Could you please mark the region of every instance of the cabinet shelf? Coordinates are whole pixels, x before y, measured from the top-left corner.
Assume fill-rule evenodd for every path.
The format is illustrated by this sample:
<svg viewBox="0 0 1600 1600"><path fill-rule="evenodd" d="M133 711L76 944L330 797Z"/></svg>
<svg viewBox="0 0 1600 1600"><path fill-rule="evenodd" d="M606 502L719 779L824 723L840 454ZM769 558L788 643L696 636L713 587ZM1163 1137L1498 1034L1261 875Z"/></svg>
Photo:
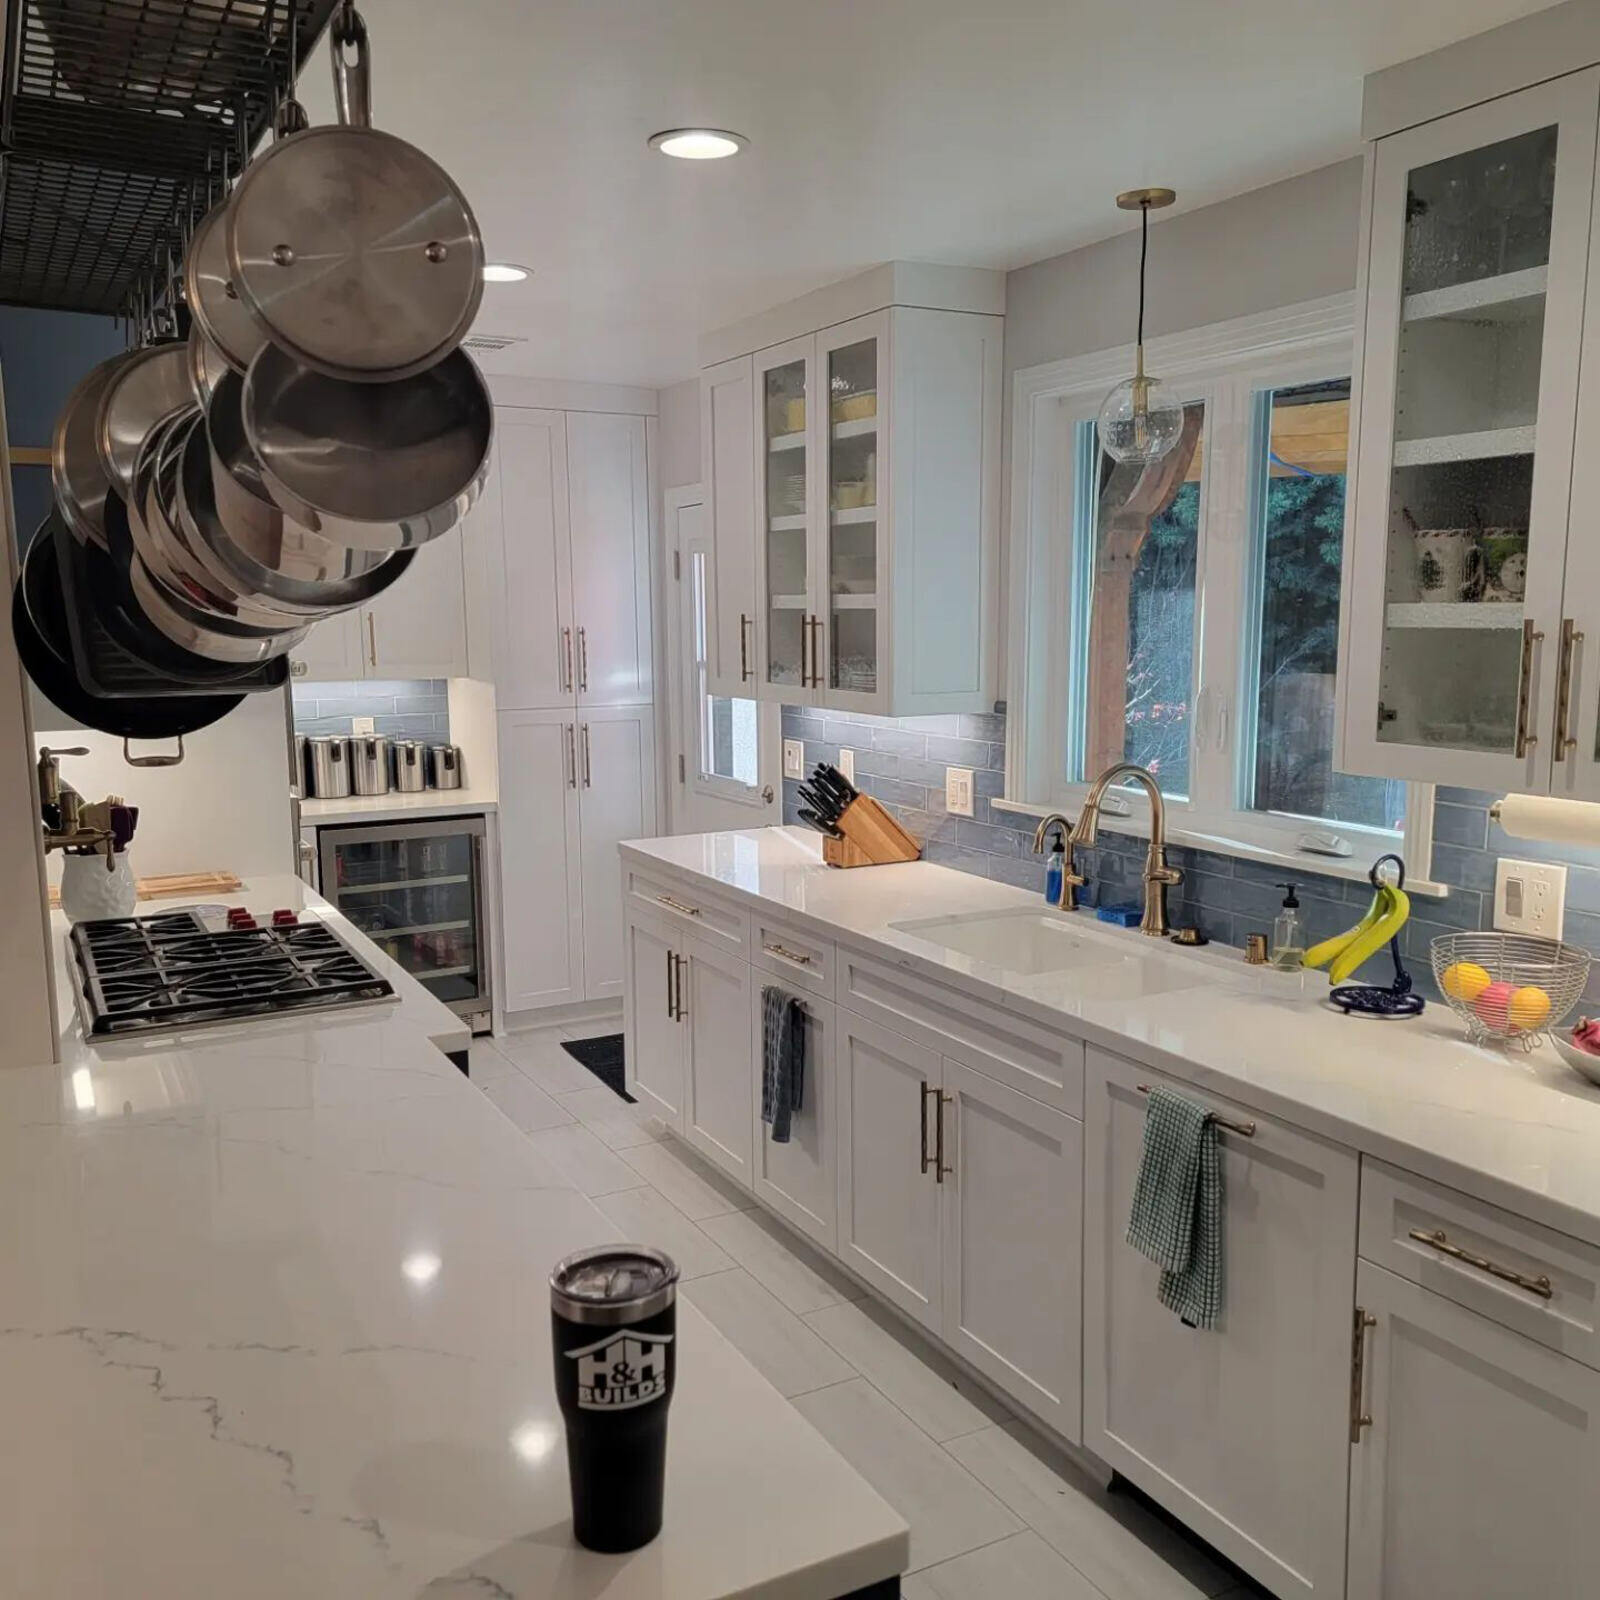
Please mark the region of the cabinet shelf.
<svg viewBox="0 0 1600 1600"><path fill-rule="evenodd" d="M1479 460L1534 453L1536 428L1531 425L1444 435L1394 442L1394 466L1398 468Z"/></svg>
<svg viewBox="0 0 1600 1600"><path fill-rule="evenodd" d="M875 414L869 417L836 423L831 426L831 435L834 440L840 441L877 434L878 428L878 418Z"/></svg>
<svg viewBox="0 0 1600 1600"><path fill-rule="evenodd" d="M779 532L788 531L804 531L808 524L808 516L804 513L774 517L769 519L769 528L773 531Z"/></svg>
<svg viewBox="0 0 1600 1600"><path fill-rule="evenodd" d="M1540 314L1548 283L1548 267L1536 267L1406 296L1401 310L1406 323L1448 319L1478 322L1516 322L1529 320Z"/></svg>
<svg viewBox="0 0 1600 1600"><path fill-rule="evenodd" d="M875 610L879 601L876 592L852 592L832 594L830 601L831 608L835 611L858 610Z"/></svg>
<svg viewBox="0 0 1600 1600"><path fill-rule="evenodd" d="M349 882L339 886L332 892L327 894L327 898L337 902L350 896L392 891L439 887L472 882L469 873L444 875L368 882Z"/></svg>
<svg viewBox="0 0 1600 1600"><path fill-rule="evenodd" d="M1510 603L1490 602L1406 602L1389 604L1386 613L1387 626L1394 629L1419 630L1520 630L1524 619L1522 606Z"/></svg>
<svg viewBox="0 0 1600 1600"><path fill-rule="evenodd" d="M803 429L796 432L769 437L769 450L774 453L791 450L803 449L806 443L806 433Z"/></svg>
<svg viewBox="0 0 1600 1600"><path fill-rule="evenodd" d="M772 595L769 603L772 610L786 610L805 611L809 604L808 597L803 594Z"/></svg>
<svg viewBox="0 0 1600 1600"><path fill-rule="evenodd" d="M871 523L878 519L878 508L876 504L853 508L836 508L830 512L830 521L836 525L845 525Z"/></svg>

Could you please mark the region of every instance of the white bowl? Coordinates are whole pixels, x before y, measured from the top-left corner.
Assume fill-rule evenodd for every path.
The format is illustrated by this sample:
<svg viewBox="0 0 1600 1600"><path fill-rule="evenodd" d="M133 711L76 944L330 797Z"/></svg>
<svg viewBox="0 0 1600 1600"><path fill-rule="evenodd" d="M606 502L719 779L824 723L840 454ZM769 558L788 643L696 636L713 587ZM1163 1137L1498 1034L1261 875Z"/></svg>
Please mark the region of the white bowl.
<svg viewBox="0 0 1600 1600"><path fill-rule="evenodd" d="M1552 1031L1550 1037L1562 1059L1578 1073L1593 1083L1600 1085L1600 1056L1580 1050L1563 1031Z"/></svg>

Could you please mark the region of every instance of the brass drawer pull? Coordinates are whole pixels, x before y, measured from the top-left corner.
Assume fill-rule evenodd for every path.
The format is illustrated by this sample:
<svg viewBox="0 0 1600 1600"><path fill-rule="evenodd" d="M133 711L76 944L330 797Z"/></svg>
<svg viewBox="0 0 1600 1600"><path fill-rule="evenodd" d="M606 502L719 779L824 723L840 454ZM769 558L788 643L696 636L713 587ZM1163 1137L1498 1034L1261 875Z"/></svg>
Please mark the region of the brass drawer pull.
<svg viewBox="0 0 1600 1600"><path fill-rule="evenodd" d="M765 952L797 964L810 967L813 963L813 958L809 955L791 951L779 944L764 941L762 947Z"/></svg>
<svg viewBox="0 0 1600 1600"><path fill-rule="evenodd" d="M1359 1306L1355 1308L1352 1347L1350 1408L1350 1443L1361 1444L1363 1430L1373 1424L1373 1415L1364 1409L1366 1336L1368 1330L1376 1326L1377 1318Z"/></svg>
<svg viewBox="0 0 1600 1600"><path fill-rule="evenodd" d="M1535 648L1545 637L1543 631L1537 631L1533 619L1525 619L1523 629L1515 741L1515 755L1518 760L1525 758L1529 749L1538 742L1537 736L1529 730L1533 669Z"/></svg>
<svg viewBox="0 0 1600 1600"><path fill-rule="evenodd" d="M669 1020L676 1020L675 989L675 966L673 953L670 949L665 952L666 968L666 1009Z"/></svg>
<svg viewBox="0 0 1600 1600"><path fill-rule="evenodd" d="M675 911L688 916L699 917L701 913L699 908L687 905L667 895L655 895L657 902Z"/></svg>
<svg viewBox="0 0 1600 1600"><path fill-rule="evenodd" d="M1444 1229L1435 1230L1411 1229L1409 1237L1449 1258L1463 1263L1547 1300L1553 1298L1553 1288L1549 1275L1542 1274L1532 1277L1470 1252L1450 1241Z"/></svg>
<svg viewBox="0 0 1600 1600"><path fill-rule="evenodd" d="M1220 1116L1214 1113L1208 1113L1209 1120L1217 1125L1245 1138L1252 1138L1256 1135L1257 1125L1254 1121L1242 1122L1234 1121ZM1148 1095L1151 1091L1150 1085L1136 1084L1136 1091L1143 1095Z"/></svg>

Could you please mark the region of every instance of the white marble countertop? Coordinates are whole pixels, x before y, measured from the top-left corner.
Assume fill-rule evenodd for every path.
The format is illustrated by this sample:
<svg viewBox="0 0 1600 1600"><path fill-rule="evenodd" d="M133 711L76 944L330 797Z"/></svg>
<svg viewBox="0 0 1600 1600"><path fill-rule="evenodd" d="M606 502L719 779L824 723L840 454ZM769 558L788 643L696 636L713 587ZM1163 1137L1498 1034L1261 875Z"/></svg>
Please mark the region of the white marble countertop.
<svg viewBox="0 0 1600 1600"><path fill-rule="evenodd" d="M631 841L621 849L638 863L710 883L731 896L951 984L1258 1110L1600 1245L1600 1090L1570 1071L1547 1042L1530 1054L1474 1046L1449 1008L1431 1002L1422 1018L1400 1023L1348 1018L1328 1007L1325 975L1246 967L1234 949L1182 950L1074 913L1072 926L1090 940L1115 942L1131 958L1154 959L1169 989L1141 993L1131 963L1116 975L1097 965L1094 982L1071 972L1022 977L1006 973L890 925L929 917L1044 905L1024 890L924 862L845 871L824 867L817 835L796 827Z"/></svg>
<svg viewBox="0 0 1600 1600"><path fill-rule="evenodd" d="M454 790L427 790L409 793L395 791L379 796L352 796L336 799L306 798L301 803L302 827L427 818L441 816L493 813L498 810L498 796L494 792L481 789L462 788Z"/></svg>
<svg viewBox="0 0 1600 1600"><path fill-rule="evenodd" d="M537 1600L694 1600L744 1595L796 1600L846 1593L902 1569L908 1556L905 1523L692 1307L680 1301L680 1382L670 1415L667 1526L659 1540L627 1557L597 1557L572 1542L561 1419L552 1390L546 1273L558 1257L618 1233L434 1047L457 1020L420 991L394 1004L91 1045L64 1006L62 1063L0 1073L0 1537L6 1600L95 1600L160 1594L170 1600L492 1595ZM290 904L323 916L380 967L383 958L297 879L255 881L231 898L263 911Z"/></svg>

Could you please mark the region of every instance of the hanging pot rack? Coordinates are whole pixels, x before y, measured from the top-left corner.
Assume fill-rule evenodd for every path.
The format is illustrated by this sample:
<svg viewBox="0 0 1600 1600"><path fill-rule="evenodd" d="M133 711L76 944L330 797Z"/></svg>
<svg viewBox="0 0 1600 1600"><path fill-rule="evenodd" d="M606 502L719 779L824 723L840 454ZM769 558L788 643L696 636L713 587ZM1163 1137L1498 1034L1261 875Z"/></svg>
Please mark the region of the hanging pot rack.
<svg viewBox="0 0 1600 1600"><path fill-rule="evenodd" d="M267 129L338 5L338 0L8 0L0 91L0 304L135 317L167 295L173 261L181 258L189 232Z"/></svg>

